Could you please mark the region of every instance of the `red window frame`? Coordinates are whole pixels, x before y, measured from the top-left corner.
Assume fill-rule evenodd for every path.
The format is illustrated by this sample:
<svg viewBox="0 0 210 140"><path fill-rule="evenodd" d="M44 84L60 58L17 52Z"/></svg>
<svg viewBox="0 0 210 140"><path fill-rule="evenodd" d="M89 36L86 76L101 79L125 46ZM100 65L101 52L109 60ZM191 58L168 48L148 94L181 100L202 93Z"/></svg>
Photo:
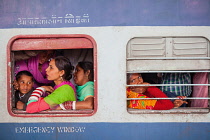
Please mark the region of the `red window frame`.
<svg viewBox="0 0 210 140"><path fill-rule="evenodd" d="M7 108L10 115L16 117L80 117L91 116L95 114L97 110L98 106L97 89L97 48L95 40L90 36L89 35L81 34L50 34L41 35L37 34L39 35L19 35L12 37L9 41L7 45ZM46 50L67 49L90 49L92 48L93 49L93 53L94 73L94 109L92 110L61 110L43 111L39 113L33 114L26 113L25 111L16 111L12 110L12 82L13 82L12 78L13 68L14 66L12 65L14 61L13 58L12 51L25 50Z"/></svg>

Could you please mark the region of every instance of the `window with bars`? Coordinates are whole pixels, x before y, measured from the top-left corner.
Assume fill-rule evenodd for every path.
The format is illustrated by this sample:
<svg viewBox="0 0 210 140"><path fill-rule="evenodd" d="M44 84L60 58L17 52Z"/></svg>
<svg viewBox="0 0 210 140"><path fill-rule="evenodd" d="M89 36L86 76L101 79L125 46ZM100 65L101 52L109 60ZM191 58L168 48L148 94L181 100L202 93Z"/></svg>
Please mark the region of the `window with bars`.
<svg viewBox="0 0 210 140"><path fill-rule="evenodd" d="M127 84L127 87L141 86L145 86L150 87L155 86L158 88L174 103L175 100L179 100L178 96L187 96L184 100L188 103L177 108L173 108L169 110L162 110L140 109L134 109L134 107L128 106L128 112L133 114L144 113L209 113L209 81L210 63L209 44L209 40L204 37L135 37L130 40L127 45L126 69L127 75L135 73L140 73L145 83L146 82L150 84L131 85ZM140 100L137 98L133 99L127 97L128 105L131 101L135 101ZM159 100L164 100L164 98L154 97L150 99ZM143 101L149 100L148 98ZM127 81L130 79L127 77Z"/></svg>

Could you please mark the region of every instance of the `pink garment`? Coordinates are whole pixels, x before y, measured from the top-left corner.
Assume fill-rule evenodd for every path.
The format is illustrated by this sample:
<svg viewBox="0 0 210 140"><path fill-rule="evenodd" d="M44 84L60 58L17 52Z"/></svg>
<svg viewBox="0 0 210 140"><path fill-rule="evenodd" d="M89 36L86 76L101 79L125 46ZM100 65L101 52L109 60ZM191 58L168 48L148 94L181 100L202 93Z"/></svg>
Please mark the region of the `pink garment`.
<svg viewBox="0 0 210 140"><path fill-rule="evenodd" d="M50 107L44 100L44 98L39 98L37 102L31 102L31 103L27 105L26 112L29 113L33 113L40 112L44 110L50 109Z"/></svg>
<svg viewBox="0 0 210 140"><path fill-rule="evenodd" d="M193 89L192 97L208 97L208 86L194 86ZM193 77L193 84L208 84L208 74L207 72L203 73L204 72L200 73L196 73ZM208 107L208 100L206 99L193 99L191 103L191 107Z"/></svg>
<svg viewBox="0 0 210 140"><path fill-rule="evenodd" d="M52 81L47 80L46 75L46 68L48 67L49 63L50 62L44 62L46 63L42 64L42 72L40 72L38 68L39 62L39 55L38 55L34 57L29 58L31 59L25 60L17 61L15 65L15 75L19 72L25 70L30 72L33 76L36 82L35 81L34 88L40 87L38 86L46 85L52 83Z"/></svg>

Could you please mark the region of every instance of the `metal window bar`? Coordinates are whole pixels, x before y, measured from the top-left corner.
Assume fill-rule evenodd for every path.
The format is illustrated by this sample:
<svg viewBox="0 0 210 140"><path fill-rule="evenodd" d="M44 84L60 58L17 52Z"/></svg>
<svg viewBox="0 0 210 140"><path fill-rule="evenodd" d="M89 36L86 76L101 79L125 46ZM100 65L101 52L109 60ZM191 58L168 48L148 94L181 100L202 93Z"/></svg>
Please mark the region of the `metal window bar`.
<svg viewBox="0 0 210 140"><path fill-rule="evenodd" d="M127 73L191 73L204 72L209 72L210 74L210 71L206 71L208 70L204 71L127 71Z"/></svg>
<svg viewBox="0 0 210 140"><path fill-rule="evenodd" d="M125 85L128 87L143 86L210 86L210 84L140 84L136 85Z"/></svg>
<svg viewBox="0 0 210 140"><path fill-rule="evenodd" d="M195 85L199 86L197 85L202 86L210 86L210 84L141 84L137 85L127 85L127 87L140 86L180 86L191 85ZM156 100L167 99L181 99L177 97L169 98L170 97L166 98L127 98L127 100L147 100L151 99L152 101L152 99ZM210 97L185 97L187 98L183 98L186 99L210 99Z"/></svg>
<svg viewBox="0 0 210 140"><path fill-rule="evenodd" d="M210 99L209 97L187 97L183 99L177 98L179 97L175 97L173 98L126 98L126 100L157 100L170 99L170 100L173 99L173 100L178 99L182 100L189 99Z"/></svg>
<svg viewBox="0 0 210 140"><path fill-rule="evenodd" d="M210 86L210 84L141 84L137 85L125 85L128 87L143 86ZM210 72L210 71L129 71L126 73L190 73L205 72ZM170 100L181 99L177 97L172 97L174 98L126 98L126 100L153 100L151 99L155 100L170 99ZM210 97L187 97L183 99L208 99L209 101Z"/></svg>
<svg viewBox="0 0 210 140"><path fill-rule="evenodd" d="M156 59L161 60L209 60L210 58L210 57L129 57L131 58L127 58L127 60L158 60Z"/></svg>

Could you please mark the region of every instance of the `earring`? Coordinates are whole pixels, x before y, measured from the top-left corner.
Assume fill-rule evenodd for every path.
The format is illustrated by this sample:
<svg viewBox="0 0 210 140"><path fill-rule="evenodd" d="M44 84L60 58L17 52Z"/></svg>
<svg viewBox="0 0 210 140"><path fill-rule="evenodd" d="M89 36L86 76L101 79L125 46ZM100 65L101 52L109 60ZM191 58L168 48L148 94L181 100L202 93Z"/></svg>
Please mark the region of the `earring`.
<svg viewBox="0 0 210 140"><path fill-rule="evenodd" d="M60 75L61 81L63 81L63 77L61 76Z"/></svg>

